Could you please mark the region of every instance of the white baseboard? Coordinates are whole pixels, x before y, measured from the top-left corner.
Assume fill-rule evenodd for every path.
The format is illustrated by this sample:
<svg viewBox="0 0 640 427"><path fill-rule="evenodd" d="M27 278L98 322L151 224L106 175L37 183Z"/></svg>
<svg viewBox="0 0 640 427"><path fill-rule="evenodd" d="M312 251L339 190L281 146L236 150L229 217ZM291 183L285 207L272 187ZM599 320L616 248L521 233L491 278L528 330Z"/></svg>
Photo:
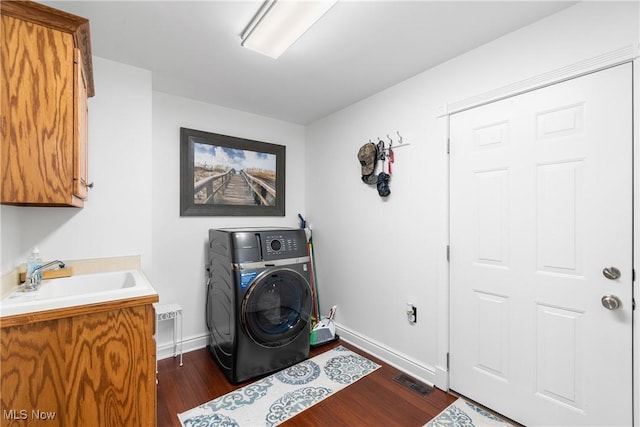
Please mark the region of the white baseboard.
<svg viewBox="0 0 640 427"><path fill-rule="evenodd" d="M340 339L357 347L409 375L432 386L436 383L436 369L430 365L425 365L406 355L398 352L372 339L359 334L340 325L336 324L336 329Z"/></svg>
<svg viewBox="0 0 640 427"><path fill-rule="evenodd" d="M183 354L192 351L199 349L204 348L208 345L208 334L205 334L197 336L193 336L182 340L182 350ZM170 341L161 344L157 344L157 360L160 360L172 357L174 356L174 345L172 341ZM180 344L178 341L178 349L180 348Z"/></svg>
<svg viewBox="0 0 640 427"><path fill-rule="evenodd" d="M433 366L425 365L406 355L398 352L377 342L372 339L359 334L340 325L336 324L337 333L343 341L355 346L390 365L432 386L437 383L436 379L437 371ZM202 334L202 335L190 337L182 341L182 348L183 354L192 351L204 348L208 345L209 334ZM157 360L173 357L174 353L174 349L173 342L170 341L157 345Z"/></svg>

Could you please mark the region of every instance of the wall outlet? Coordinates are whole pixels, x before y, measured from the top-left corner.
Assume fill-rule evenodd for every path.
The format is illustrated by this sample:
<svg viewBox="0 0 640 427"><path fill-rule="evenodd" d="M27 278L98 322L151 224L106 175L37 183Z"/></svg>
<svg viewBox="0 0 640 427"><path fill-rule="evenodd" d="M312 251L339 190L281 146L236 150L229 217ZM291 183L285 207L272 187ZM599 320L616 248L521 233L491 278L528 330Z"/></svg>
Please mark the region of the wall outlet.
<svg viewBox="0 0 640 427"><path fill-rule="evenodd" d="M413 324L417 323L417 307L410 303L407 303L406 312L407 317L409 322Z"/></svg>

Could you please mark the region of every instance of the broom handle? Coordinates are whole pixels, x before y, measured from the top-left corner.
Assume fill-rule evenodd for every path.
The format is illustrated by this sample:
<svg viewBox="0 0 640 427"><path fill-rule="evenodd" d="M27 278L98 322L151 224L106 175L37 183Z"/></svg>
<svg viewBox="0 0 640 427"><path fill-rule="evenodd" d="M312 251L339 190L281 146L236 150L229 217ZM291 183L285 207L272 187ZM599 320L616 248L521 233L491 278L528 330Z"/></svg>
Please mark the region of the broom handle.
<svg viewBox="0 0 640 427"><path fill-rule="evenodd" d="M312 280L312 293L314 296L315 303L314 306L314 312L316 317L316 321L320 323L320 305L317 284L317 279L315 265L315 256L313 247L312 238L310 238L308 246L309 252L311 259L310 265L311 271L310 277Z"/></svg>

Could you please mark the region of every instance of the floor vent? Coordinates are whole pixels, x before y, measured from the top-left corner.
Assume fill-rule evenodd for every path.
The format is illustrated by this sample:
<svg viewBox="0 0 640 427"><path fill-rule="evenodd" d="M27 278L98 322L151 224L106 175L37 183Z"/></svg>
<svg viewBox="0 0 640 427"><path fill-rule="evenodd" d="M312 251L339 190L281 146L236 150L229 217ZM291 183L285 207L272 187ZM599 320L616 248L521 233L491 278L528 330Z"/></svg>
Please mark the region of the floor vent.
<svg viewBox="0 0 640 427"><path fill-rule="evenodd" d="M408 388L413 391L418 393L423 396L427 395L433 391L433 387L427 385L405 374L400 375L393 378L393 379L400 384Z"/></svg>

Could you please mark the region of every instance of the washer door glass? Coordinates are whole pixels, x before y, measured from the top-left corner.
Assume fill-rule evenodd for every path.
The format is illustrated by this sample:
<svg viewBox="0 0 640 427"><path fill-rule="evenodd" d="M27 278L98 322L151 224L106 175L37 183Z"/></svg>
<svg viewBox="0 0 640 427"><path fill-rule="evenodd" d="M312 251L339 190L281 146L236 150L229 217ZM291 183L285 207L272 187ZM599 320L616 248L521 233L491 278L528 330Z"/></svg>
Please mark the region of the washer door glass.
<svg viewBox="0 0 640 427"><path fill-rule="evenodd" d="M248 290L242 302L242 322L244 330L251 339L258 344L268 347L277 347L285 345L292 341L302 333L309 333L309 322L312 304L310 286L307 280L299 273L290 269L273 269L258 276Z"/></svg>

